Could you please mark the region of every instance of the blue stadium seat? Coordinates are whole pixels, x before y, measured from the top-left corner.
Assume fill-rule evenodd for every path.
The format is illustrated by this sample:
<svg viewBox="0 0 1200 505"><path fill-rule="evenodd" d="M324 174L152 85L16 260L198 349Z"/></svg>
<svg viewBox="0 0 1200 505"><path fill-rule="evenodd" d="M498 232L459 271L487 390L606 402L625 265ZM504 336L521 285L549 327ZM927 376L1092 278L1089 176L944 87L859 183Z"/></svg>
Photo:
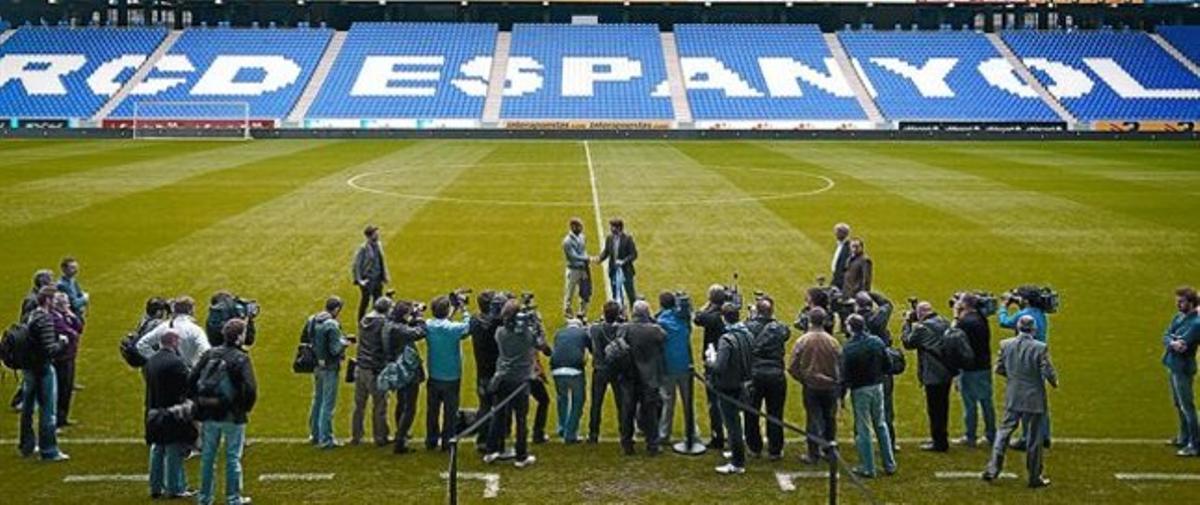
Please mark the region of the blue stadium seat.
<svg viewBox="0 0 1200 505"><path fill-rule="evenodd" d="M1084 121L1169 120L1200 120L1200 79L1160 47L1146 33L1109 31L1083 32L1040 32L1020 31L1004 33L1003 39L1032 71L1037 78L1079 119Z"/></svg>
<svg viewBox="0 0 1200 505"><path fill-rule="evenodd" d="M332 30L296 29L258 30L246 29L217 28L186 30L140 85L115 109L112 118L132 117L135 102L242 102L248 104L250 119L282 119L288 114L302 92L321 57L332 34ZM151 117L188 118L228 117L230 108L217 106L207 107L188 104L175 107L168 106L140 107L139 115Z"/></svg>
<svg viewBox="0 0 1200 505"><path fill-rule="evenodd" d="M1200 65L1200 26L1194 25L1188 26L1164 26L1157 29L1158 33L1191 61Z"/></svg>
<svg viewBox="0 0 1200 505"><path fill-rule="evenodd" d="M837 66L818 28L814 25L684 25L675 26L676 39L692 114L697 121L765 120L860 121L868 119Z"/></svg>
<svg viewBox="0 0 1200 505"><path fill-rule="evenodd" d="M355 23L349 31L338 58L307 115L311 119L481 119L497 31L496 24L389 23Z"/></svg>
<svg viewBox="0 0 1200 505"><path fill-rule="evenodd" d="M0 48L0 117L43 118L89 118L114 94L168 33L164 28L67 28L25 27L18 30Z"/></svg>
<svg viewBox="0 0 1200 505"><path fill-rule="evenodd" d="M653 25L581 25L515 24L512 34L507 85L502 103L501 117L507 119L560 119L671 120L673 115L659 30Z"/></svg>
<svg viewBox="0 0 1200 505"><path fill-rule="evenodd" d="M839 33L838 38L876 93L875 100L885 117L891 120L924 121L1015 122L1057 121L1058 117L1013 71L1011 66L983 34L972 32L886 32L860 31Z"/></svg>

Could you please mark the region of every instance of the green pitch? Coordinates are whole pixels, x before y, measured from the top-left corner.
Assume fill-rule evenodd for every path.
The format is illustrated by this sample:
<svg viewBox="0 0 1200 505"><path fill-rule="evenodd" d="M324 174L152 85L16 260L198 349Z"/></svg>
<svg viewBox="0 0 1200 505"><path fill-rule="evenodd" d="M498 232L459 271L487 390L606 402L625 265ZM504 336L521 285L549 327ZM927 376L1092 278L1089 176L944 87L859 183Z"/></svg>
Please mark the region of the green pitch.
<svg viewBox="0 0 1200 505"><path fill-rule="evenodd" d="M1062 311L1051 320L1051 348L1063 386L1051 395L1055 445L1046 458L1053 487L1033 494L1016 481L935 480L934 471L980 471L987 451L955 448L947 456L918 453L915 442L927 431L923 397L911 370L896 385L897 428L903 441L899 475L869 482L875 497L888 502L1168 502L1195 496L1196 482L1118 481L1114 473L1200 473L1200 459L1179 459L1162 443L1176 430L1158 339L1173 310L1172 288L1181 283L1200 283L1200 226L1197 222L1200 148L1194 142L588 142L574 142L281 140L244 142L8 141L0 143L0 288L14 318L35 269L53 267L67 253L79 258L93 302L81 354L73 426L60 443L73 460L51 465L17 458L17 415L5 414L0 426L0 495L5 503L128 503L146 499L149 490L141 482L63 483L68 475L145 474L147 449L140 444L143 380L117 356L116 342L136 321L147 296L189 294L200 300L224 287L262 302L259 342L252 352L262 391L247 432L251 438L304 438L312 379L291 374L289 365L303 320L331 293L357 304L348 266L364 223L381 225L394 287L402 297L426 300L460 286L536 291L551 332L561 321L562 260L559 245L570 216L583 218L592 254L599 251L593 193L603 219L622 216L639 242L638 288L652 297L663 289L684 289L701 299L706 286L740 271L744 290L763 289L778 299L780 317L790 322L813 278L828 271L834 222L850 222L874 259L876 286L900 304L909 295L930 299L940 308L952 291L971 287L999 292L1022 283L1050 283L1063 295ZM781 492L774 472L812 470L795 463L801 445L788 443L785 462L750 461L747 475L720 479L713 471L717 455L621 458L617 444L568 447L553 443L531 449L540 459L531 469L484 465L466 445L461 470L499 473L501 489L494 503L600 502L681 503L821 502L825 481L797 479L795 492ZM248 448L245 492L262 503L440 502L447 457L422 451L397 458L386 449L362 447L320 452L306 445L270 439ZM334 425L339 438L348 438L352 388L342 388ZM330 482L259 482L261 474L335 473ZM786 417L803 423L798 386L792 383ZM482 481L462 481L463 500L481 502ZM952 401L952 437L962 434L961 405ZM1016 452L1006 468L1024 478L1023 458ZM842 497L860 503L864 496L843 482ZM474 382L468 342L464 385ZM606 438L616 434L611 405L605 423ZM190 484L198 485L197 461L188 462ZM850 436L850 414L843 411L840 434ZM10 373L0 388L6 396L15 385ZM474 406L474 393L464 386L464 406ZM423 434L423 403L414 430Z"/></svg>

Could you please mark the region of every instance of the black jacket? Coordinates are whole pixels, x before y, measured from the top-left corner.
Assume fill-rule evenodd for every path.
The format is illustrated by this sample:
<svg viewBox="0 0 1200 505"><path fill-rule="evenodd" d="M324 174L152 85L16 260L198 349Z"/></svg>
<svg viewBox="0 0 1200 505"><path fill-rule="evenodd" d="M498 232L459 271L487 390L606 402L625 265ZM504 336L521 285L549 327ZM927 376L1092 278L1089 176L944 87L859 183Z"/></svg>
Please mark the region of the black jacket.
<svg viewBox="0 0 1200 505"><path fill-rule="evenodd" d="M718 341L716 362L713 366L713 386L723 391L739 391L744 393L744 383L752 378L753 360L753 339L745 325L739 324L731 325Z"/></svg>
<svg viewBox="0 0 1200 505"><path fill-rule="evenodd" d="M645 386L655 388L661 386L665 373L664 347L666 336L665 331L651 320L635 321L621 325L618 334L625 338L630 347L637 372L637 380Z"/></svg>
<svg viewBox="0 0 1200 505"><path fill-rule="evenodd" d="M613 323L603 322L592 325L588 329L588 336L587 347L593 357L593 369L599 371L608 369L609 365L608 361L605 355L605 350L609 343L616 339L620 327L620 323Z"/></svg>
<svg viewBox="0 0 1200 505"><path fill-rule="evenodd" d="M217 359L225 360L228 374L234 389L234 400L230 406L197 406L196 419L203 421L228 421L237 424L247 424L249 412L253 409L257 399L257 386L252 363L247 353L240 348L223 345L206 351L188 377L189 391L195 393L201 374L209 361Z"/></svg>
<svg viewBox="0 0 1200 505"><path fill-rule="evenodd" d="M889 347L893 346L893 341L888 325L890 318L894 311L894 306L891 301L880 293L870 292L870 296L874 302L876 306L875 310L858 312L865 320L868 333L878 337Z"/></svg>
<svg viewBox="0 0 1200 505"><path fill-rule="evenodd" d="M616 260L624 260L622 268L624 275L628 278L633 277L636 272L634 264L638 256L636 244L632 236L626 233L622 233L620 242L615 251L613 250L614 236L610 235L606 237L604 247L599 257L600 261L608 260L608 270L610 276L615 275L616 269Z"/></svg>
<svg viewBox="0 0 1200 505"><path fill-rule="evenodd" d="M958 320L957 327L965 333L969 345L972 351L972 358L964 370L973 371L990 370L991 366L990 335L990 327L986 318L982 317L978 312L967 312L962 318Z"/></svg>
<svg viewBox="0 0 1200 505"><path fill-rule="evenodd" d="M146 387L145 397L147 418L145 433L146 443L151 444L189 443L195 441L197 434L193 423L186 419L166 414L163 410L182 404L188 399L189 372L186 363L177 353L163 349L157 352L149 359L143 369Z"/></svg>
<svg viewBox="0 0 1200 505"><path fill-rule="evenodd" d="M721 336L725 331L725 323L720 314L720 308L708 303L703 310L695 315L693 319L693 323L703 328L703 353L711 344L715 349Z"/></svg>
<svg viewBox="0 0 1200 505"><path fill-rule="evenodd" d="M499 356L499 352L496 335L499 324L498 318L489 313L484 313L471 319L469 325L469 331L472 341L473 353L477 370L477 380L488 381L495 373L497 360Z"/></svg>
<svg viewBox="0 0 1200 505"><path fill-rule="evenodd" d="M381 341L381 354L385 364L397 360L405 347L414 345L418 341L423 340L426 336L426 329L423 319L410 323L403 323L389 320L384 324Z"/></svg>
<svg viewBox="0 0 1200 505"><path fill-rule="evenodd" d="M760 317L746 321L746 325L752 336L752 352L753 356L752 369L753 378L757 380L775 380L782 381L786 380L784 360L785 347L790 335L790 329L773 318Z"/></svg>
<svg viewBox="0 0 1200 505"><path fill-rule="evenodd" d="M888 357L882 340L871 335L863 334L850 338L843 347L841 362L841 375L844 392L864 387L880 384L884 381L887 375Z"/></svg>
<svg viewBox="0 0 1200 505"><path fill-rule="evenodd" d="M386 319L384 315L371 311L360 322L356 357L357 367L375 372L381 371L387 363L383 348L383 333Z"/></svg>
<svg viewBox="0 0 1200 505"><path fill-rule="evenodd" d="M34 347L34 352L30 362L34 371L40 371L45 363L53 361L66 350L66 339L60 339L56 331L50 314L40 308L35 308L28 315L29 336Z"/></svg>
<svg viewBox="0 0 1200 505"><path fill-rule="evenodd" d="M943 361L942 355L943 349L943 339L946 331L950 326L947 320L936 314L932 314L925 319L917 323L906 322L902 331L902 340L905 348L917 350L918 356L918 380L923 385L938 385L950 383L953 379L955 371L950 369Z"/></svg>

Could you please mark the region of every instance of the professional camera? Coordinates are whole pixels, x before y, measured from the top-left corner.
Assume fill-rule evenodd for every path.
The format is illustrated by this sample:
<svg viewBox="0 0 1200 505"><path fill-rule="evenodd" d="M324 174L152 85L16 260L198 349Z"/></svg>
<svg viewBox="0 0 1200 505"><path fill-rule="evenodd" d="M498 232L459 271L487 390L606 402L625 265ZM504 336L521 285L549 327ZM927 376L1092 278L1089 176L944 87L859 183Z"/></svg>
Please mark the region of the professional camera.
<svg viewBox="0 0 1200 505"><path fill-rule="evenodd" d="M838 287L826 284L827 280L824 276L818 276L815 280L817 288L825 293L825 299L829 301L829 306L823 308L836 312L837 307L847 305L853 305L853 299L843 299L843 295L841 291Z"/></svg>
<svg viewBox="0 0 1200 505"><path fill-rule="evenodd" d="M456 308L461 308L468 305L472 291L470 288L460 288L450 292L447 296L452 306Z"/></svg>
<svg viewBox="0 0 1200 505"><path fill-rule="evenodd" d="M743 298L738 285L739 277L739 272L734 272L732 276L733 281L731 285L726 286L722 286L725 302L733 305L740 310L743 306Z"/></svg>
<svg viewBox="0 0 1200 505"><path fill-rule="evenodd" d="M975 296L977 301L976 305L976 309L981 316L985 318L989 317L997 312L998 306L998 302L996 298L992 293L983 291L961 291L953 294L950 298L948 303L951 310L953 310L964 295L971 294Z"/></svg>
<svg viewBox="0 0 1200 505"><path fill-rule="evenodd" d="M1007 292L1002 295L1005 304L1025 304L1039 309L1048 314L1056 313L1059 307L1059 295L1054 289L1048 286L1042 286L1024 285Z"/></svg>
<svg viewBox="0 0 1200 505"><path fill-rule="evenodd" d="M917 322L917 307L919 303L919 299L916 297L908 297L906 301L910 309L904 312L904 319L909 322Z"/></svg>

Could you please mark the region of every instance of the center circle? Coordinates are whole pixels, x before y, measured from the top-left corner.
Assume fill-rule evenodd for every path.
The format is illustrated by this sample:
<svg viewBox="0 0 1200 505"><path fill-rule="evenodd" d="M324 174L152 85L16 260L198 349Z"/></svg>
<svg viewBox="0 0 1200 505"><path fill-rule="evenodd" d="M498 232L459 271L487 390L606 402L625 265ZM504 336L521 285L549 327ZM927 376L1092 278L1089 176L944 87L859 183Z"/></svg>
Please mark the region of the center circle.
<svg viewBox="0 0 1200 505"><path fill-rule="evenodd" d="M826 176L800 171L724 165L700 165L705 169L720 171L744 171L805 178L819 182L820 186L814 189L724 198L640 201L606 200L605 205L648 207L750 203L817 195L830 190L835 186L835 182ZM472 198L464 198L440 195L427 195L379 188L367 183L370 179L385 175L403 173L426 167L407 166L399 168L366 172L352 176L346 181L347 185L356 190L370 193L424 201L503 206L550 207L574 207L586 202L548 200L538 201ZM549 162L545 163L506 163L437 165L437 168L449 169L464 168L508 168L561 166L566 167L578 167L580 162ZM622 163L623 166L661 165L661 163Z"/></svg>

